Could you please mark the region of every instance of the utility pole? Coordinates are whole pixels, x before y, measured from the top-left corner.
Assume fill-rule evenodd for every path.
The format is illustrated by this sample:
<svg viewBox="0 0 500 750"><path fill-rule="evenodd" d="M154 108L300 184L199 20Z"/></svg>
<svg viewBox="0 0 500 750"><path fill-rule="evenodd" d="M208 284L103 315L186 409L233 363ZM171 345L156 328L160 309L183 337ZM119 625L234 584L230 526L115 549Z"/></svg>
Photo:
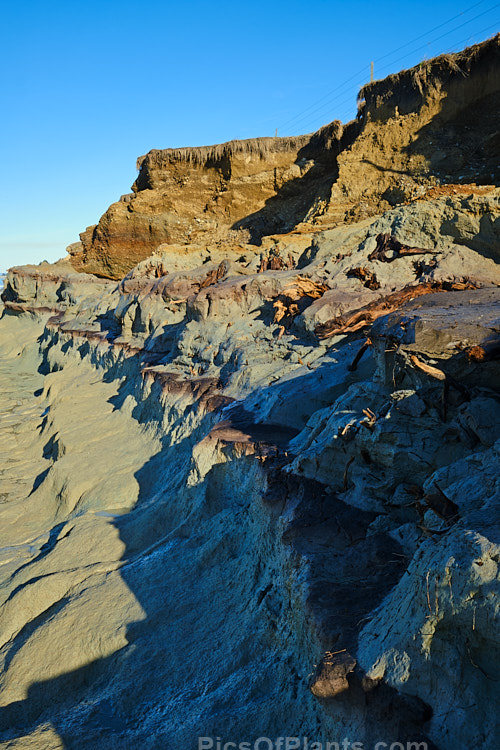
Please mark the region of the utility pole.
<svg viewBox="0 0 500 750"><path fill-rule="evenodd" d="M374 62L371 62L371 66L370 81L373 82L374 78Z"/></svg>
<svg viewBox="0 0 500 750"><path fill-rule="evenodd" d="M275 133L275 137L277 137L278 133L278 128L276 128Z"/></svg>

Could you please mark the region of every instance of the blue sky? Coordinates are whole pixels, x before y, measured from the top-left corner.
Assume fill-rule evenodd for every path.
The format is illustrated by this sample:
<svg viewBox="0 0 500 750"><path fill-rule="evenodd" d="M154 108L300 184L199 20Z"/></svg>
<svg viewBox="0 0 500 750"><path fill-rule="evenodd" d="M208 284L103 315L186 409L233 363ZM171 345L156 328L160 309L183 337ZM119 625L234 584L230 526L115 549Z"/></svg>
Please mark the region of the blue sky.
<svg viewBox="0 0 500 750"><path fill-rule="evenodd" d="M136 175L135 158L153 148L206 144L257 136L309 132L334 119L349 120L354 116L357 89L370 77L370 62L375 60L375 79L445 51L454 51L488 37L500 29L500 5L495 0L398 2L343 2L320 0L278 2L177 2L94 0L83 2L4 2L0 27L3 112L0 121L3 174L0 191L0 270L16 264L63 258L66 248L87 225L96 223L109 204L128 191Z"/></svg>

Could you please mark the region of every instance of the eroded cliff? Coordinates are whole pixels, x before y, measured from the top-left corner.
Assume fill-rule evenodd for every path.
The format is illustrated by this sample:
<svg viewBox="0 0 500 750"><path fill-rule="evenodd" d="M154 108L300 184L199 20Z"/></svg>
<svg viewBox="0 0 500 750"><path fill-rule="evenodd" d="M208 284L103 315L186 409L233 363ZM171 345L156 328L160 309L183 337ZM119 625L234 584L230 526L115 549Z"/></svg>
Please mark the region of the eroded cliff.
<svg viewBox="0 0 500 750"><path fill-rule="evenodd" d="M302 225L323 226L362 219L424 194L426 189L441 182L494 183L499 178L500 148L497 117L500 103L500 35L455 55L445 55L411 69L365 86L360 93L358 119L344 126L338 120L311 135L283 138L261 138L245 141L235 141L211 147L154 150L138 160L139 175L130 193L109 207L96 226L89 227L69 249L75 269L118 279L162 244L217 246L220 242L260 244L263 236L299 229Z"/></svg>

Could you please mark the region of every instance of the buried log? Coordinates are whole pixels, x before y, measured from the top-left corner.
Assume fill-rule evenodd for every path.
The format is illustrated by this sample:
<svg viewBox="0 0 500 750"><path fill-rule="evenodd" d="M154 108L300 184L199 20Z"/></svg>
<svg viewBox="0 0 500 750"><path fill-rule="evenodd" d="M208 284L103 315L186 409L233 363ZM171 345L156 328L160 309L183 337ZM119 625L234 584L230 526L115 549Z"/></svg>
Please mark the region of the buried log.
<svg viewBox="0 0 500 750"><path fill-rule="evenodd" d="M407 286L400 290L379 298L361 308L354 311L349 315L339 316L316 326L315 333L320 338L325 338L352 333L372 324L378 318L399 309L402 305L420 296L431 293L446 291L455 291L463 288L463 282L426 282L420 284ZM466 282L471 285L466 288L477 288L470 282Z"/></svg>
<svg viewBox="0 0 500 750"><path fill-rule="evenodd" d="M394 235L388 234L379 234L376 238L376 246L372 253L367 257L369 261L376 260L389 263L401 257L413 255L430 254L434 252L433 250L416 247L412 247L405 245L398 241Z"/></svg>
<svg viewBox="0 0 500 750"><path fill-rule="evenodd" d="M315 332L319 338L327 338L338 335L351 333L373 323L376 319L397 309L405 303L425 294L431 293L436 290L435 285L427 282L417 285L405 287L401 290L380 298L357 310L348 315L339 316L316 327Z"/></svg>

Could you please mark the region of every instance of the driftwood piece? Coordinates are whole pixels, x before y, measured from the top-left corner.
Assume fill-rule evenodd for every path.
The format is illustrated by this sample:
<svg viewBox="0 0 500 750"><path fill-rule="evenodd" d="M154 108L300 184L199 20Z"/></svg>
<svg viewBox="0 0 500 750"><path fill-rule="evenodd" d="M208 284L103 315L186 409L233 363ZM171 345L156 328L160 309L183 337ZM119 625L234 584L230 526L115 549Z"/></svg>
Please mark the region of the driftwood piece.
<svg viewBox="0 0 500 750"><path fill-rule="evenodd" d="M445 373L437 368L428 365L420 360L413 354L410 358L411 363L416 367L425 373L434 378L441 381L445 381L447 379Z"/></svg>
<svg viewBox="0 0 500 750"><path fill-rule="evenodd" d="M340 316L317 326L315 332L321 338L328 338L334 336L353 332L367 325L371 325L377 318L395 310L405 303L422 295L437 291L432 283L423 283L418 285L405 287L401 290L380 298L353 312L348 316Z"/></svg>
<svg viewBox="0 0 500 750"><path fill-rule="evenodd" d="M361 420L359 424L364 427L372 431L374 430L377 420L377 416L371 409L367 408L362 410L365 418Z"/></svg>
<svg viewBox="0 0 500 750"><path fill-rule="evenodd" d="M398 241L394 235L388 234L379 234L376 238L376 246L372 253L367 257L369 261L376 260L389 263L401 257L413 255L430 254L434 252L433 250L416 247L412 247L405 245Z"/></svg>
<svg viewBox="0 0 500 750"><path fill-rule="evenodd" d="M477 289L477 285L473 283L469 280L467 278L463 278L462 281L446 281L442 282L444 292L445 291L461 291L468 290Z"/></svg>

